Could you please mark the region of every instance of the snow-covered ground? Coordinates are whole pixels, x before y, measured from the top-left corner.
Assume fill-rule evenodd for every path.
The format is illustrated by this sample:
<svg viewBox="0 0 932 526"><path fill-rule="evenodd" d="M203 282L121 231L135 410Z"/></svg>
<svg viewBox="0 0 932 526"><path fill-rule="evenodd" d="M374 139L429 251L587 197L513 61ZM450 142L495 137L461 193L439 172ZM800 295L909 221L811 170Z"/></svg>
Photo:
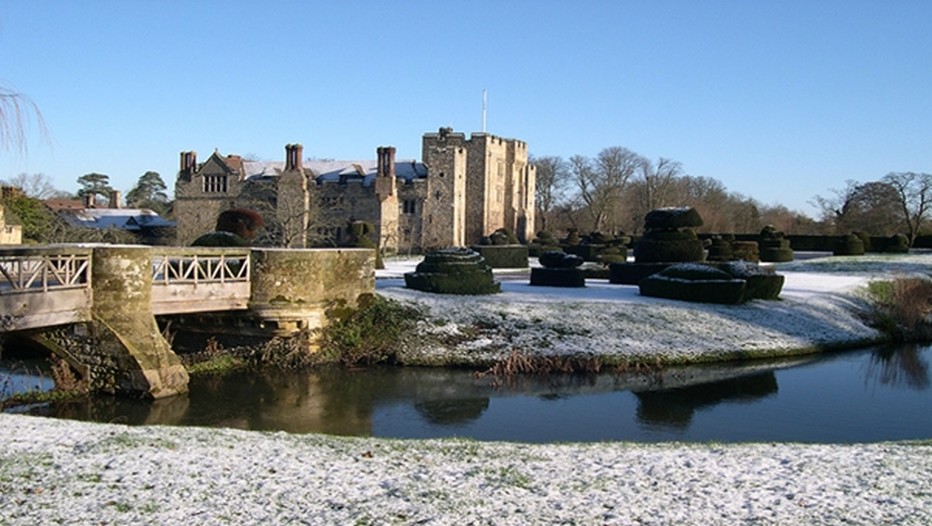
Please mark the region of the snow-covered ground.
<svg viewBox="0 0 932 526"><path fill-rule="evenodd" d="M867 307L861 289L869 280L887 273L882 264L898 272L932 269L932 256L913 256L908 264L893 265L904 257L870 256L860 259L870 271L846 274L833 273L827 263L839 258L819 258L791 264L789 272L777 267L787 280L779 301L753 301L743 305L700 304L640 296L636 286L613 285L604 280L588 280L585 289L529 286L528 272L507 271L497 274L503 293L486 296L450 296L426 293L404 288L403 273L412 271L418 260L388 260L385 271L379 271L376 283L378 294L425 308L430 319L420 325L420 330L443 341L444 345L414 347L401 359L410 364L454 363L486 365L515 351L544 355L598 355L609 361L682 363L799 354L831 347L856 347L879 339L882 335L865 323Z"/></svg>
<svg viewBox="0 0 932 526"><path fill-rule="evenodd" d="M769 444L640 444L618 443L537 445L450 440L408 441L174 427L129 427L0 414L0 524L581 524L932 525L932 442L841 445ZM502 277L505 293L477 300L457 297L443 300L400 288L389 274L410 263L393 262L377 284L380 294L425 304L444 330L453 330L487 316L512 329L482 335L490 341L458 350L465 357L499 354L505 348L556 353L615 352L627 357L660 352L666 358L701 359L705 352L780 349L876 336L853 312L864 307L857 291L870 277L888 273L930 272L932 256L901 258L846 260L844 274L829 259L786 265L787 284L780 302L757 302L737 307L695 305L639 297L634 288L596 284L581 290L532 290L520 276ZM548 342L508 333L522 328L549 334Z"/></svg>

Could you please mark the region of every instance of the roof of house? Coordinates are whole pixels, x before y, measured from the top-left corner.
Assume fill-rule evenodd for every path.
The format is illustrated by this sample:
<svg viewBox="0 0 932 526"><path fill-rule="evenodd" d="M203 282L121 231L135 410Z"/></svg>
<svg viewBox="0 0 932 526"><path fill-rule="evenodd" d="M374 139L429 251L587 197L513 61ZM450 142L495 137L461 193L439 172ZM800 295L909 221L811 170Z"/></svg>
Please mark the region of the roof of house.
<svg viewBox="0 0 932 526"><path fill-rule="evenodd" d="M83 208L79 210L63 210L65 219L72 225L98 229L115 228L130 231L139 231L152 228L159 228L174 227L174 223L163 218L153 211L148 209L124 208Z"/></svg>
<svg viewBox="0 0 932 526"><path fill-rule="evenodd" d="M361 180L364 186L371 186L377 176L377 161L373 160L354 161L332 160L305 160L303 164L304 168L312 171L318 183L339 182L349 179ZM277 176L284 170L285 162L267 162L243 161L246 178ZM395 172L396 178L403 179L407 182L417 179L427 177L427 167L424 163L413 160L395 160Z"/></svg>

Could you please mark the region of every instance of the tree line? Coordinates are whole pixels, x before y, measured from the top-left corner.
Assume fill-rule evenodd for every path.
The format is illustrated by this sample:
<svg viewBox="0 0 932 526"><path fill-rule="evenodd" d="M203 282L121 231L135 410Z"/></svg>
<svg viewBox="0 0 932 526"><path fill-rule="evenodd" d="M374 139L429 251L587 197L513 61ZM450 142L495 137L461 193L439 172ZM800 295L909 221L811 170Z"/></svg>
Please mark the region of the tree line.
<svg viewBox="0 0 932 526"><path fill-rule="evenodd" d="M92 242L132 243L135 238L130 234L114 229L99 230L74 227L52 212L42 201L50 199L89 199L99 206L106 207L114 190L107 175L94 172L77 178L79 189L75 194L57 189L46 174L22 174L0 181L0 186L19 190L0 192L0 201L6 210L22 227L24 240L39 243ZM171 216L171 203L166 192L167 188L159 173L147 170L138 180L135 186L125 194L126 207L150 209L162 216Z"/></svg>
<svg viewBox="0 0 932 526"><path fill-rule="evenodd" d="M846 189L833 191L831 197L815 196L812 202L821 212L821 217L813 218L780 204L766 205L755 199L730 191L717 179L686 174L680 162L662 157L653 161L624 147L606 147L593 158L576 154L568 159L557 156L532 156L530 162L537 167L536 202L537 230L557 235L572 229L585 233L591 232L641 234L645 214L655 208L688 206L696 209L704 220L702 232L731 233L756 233L769 224L788 234L833 235L858 231L873 235L906 234L912 243L928 224L932 201L932 174L911 172L891 172L878 181L863 183L849 181Z"/></svg>

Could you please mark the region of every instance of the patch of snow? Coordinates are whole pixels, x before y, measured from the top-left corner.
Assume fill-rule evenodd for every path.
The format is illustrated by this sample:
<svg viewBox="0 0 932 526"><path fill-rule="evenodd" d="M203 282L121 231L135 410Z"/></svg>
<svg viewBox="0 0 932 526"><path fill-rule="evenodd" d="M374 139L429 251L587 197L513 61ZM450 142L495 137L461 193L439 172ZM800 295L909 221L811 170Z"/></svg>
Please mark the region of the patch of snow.
<svg viewBox="0 0 932 526"><path fill-rule="evenodd" d="M449 440L394 440L251 432L228 429L142 427L86 423L0 414L0 522L7 525L62 524L514 524L715 524L926 525L932 522L932 443L836 445L766 444L647 444L613 443L537 445Z"/></svg>

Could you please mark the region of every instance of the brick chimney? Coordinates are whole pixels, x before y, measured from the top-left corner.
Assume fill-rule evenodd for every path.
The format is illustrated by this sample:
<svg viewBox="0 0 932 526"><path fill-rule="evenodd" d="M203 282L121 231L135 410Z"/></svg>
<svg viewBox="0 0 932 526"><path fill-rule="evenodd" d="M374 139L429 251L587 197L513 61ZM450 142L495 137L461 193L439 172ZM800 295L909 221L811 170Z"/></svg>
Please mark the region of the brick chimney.
<svg viewBox="0 0 932 526"><path fill-rule="evenodd" d="M303 145L299 144L288 144L285 148L286 152L285 165L285 171L303 171Z"/></svg>
<svg viewBox="0 0 932 526"><path fill-rule="evenodd" d="M394 179L395 175L395 155L396 149L390 146L388 147L377 147L377 177L389 177Z"/></svg>
<svg viewBox="0 0 932 526"><path fill-rule="evenodd" d="M197 154L193 151L183 151L180 155L180 173L190 174L196 170L196 158Z"/></svg>
<svg viewBox="0 0 932 526"><path fill-rule="evenodd" d="M121 192L117 190L114 190L110 192L108 208L115 209L121 209Z"/></svg>

